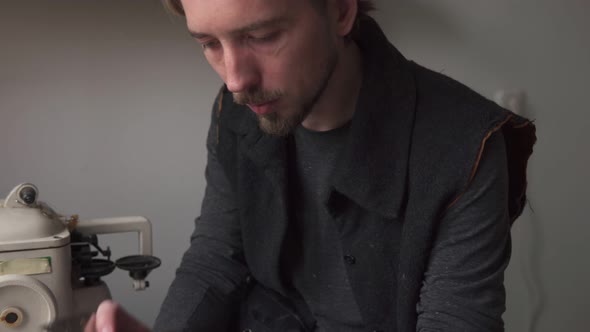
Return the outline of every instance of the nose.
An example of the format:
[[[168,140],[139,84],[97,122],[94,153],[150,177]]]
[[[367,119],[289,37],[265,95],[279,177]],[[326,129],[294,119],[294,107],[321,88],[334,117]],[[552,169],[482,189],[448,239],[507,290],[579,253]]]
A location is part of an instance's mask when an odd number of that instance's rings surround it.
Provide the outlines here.
[[[247,91],[259,83],[259,77],[257,65],[254,57],[245,50],[243,50],[239,47],[227,48],[224,53],[224,68],[225,74],[224,81],[230,92],[237,93]]]

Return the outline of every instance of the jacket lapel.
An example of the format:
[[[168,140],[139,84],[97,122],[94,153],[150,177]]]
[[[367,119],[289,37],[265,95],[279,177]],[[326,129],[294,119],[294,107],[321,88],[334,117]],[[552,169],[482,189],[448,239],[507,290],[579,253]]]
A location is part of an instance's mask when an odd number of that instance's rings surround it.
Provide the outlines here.
[[[221,113],[220,123],[227,125],[231,130],[239,134],[236,163],[238,168],[237,189],[236,193],[239,206],[242,225],[242,234],[247,262],[256,279],[266,286],[279,291],[285,289],[283,282],[280,276],[280,260],[288,223],[289,211],[288,188],[288,144],[287,139],[264,134],[258,127],[257,119],[250,109],[233,103],[233,98],[230,93],[226,92],[224,97],[228,103]]]
[[[367,17],[361,24],[363,39],[358,42],[363,56],[363,82],[347,145],[340,157],[337,168],[333,174],[332,181],[334,189],[368,210],[379,214],[387,218],[399,218],[404,204],[407,183],[408,165],[412,131],[415,117],[416,94],[414,78],[408,66],[408,62],[387,40],[375,21]]]

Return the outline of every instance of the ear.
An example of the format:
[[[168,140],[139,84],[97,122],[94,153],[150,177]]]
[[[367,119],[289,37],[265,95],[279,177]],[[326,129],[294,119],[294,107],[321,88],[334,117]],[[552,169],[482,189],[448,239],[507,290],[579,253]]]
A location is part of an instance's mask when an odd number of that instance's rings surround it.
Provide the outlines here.
[[[353,27],[356,20],[358,9],[358,0],[331,0],[335,16],[336,30],[339,35],[343,37],[348,35],[351,31]]]

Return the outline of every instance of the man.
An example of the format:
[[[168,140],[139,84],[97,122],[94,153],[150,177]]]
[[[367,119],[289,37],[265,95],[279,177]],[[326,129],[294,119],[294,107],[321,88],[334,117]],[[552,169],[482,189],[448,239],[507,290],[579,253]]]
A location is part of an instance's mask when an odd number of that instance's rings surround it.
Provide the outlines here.
[[[225,83],[215,101],[208,141],[207,187],[200,218],[196,220],[193,236],[154,327],[160,331],[502,331],[505,302],[503,274],[510,258],[510,224],[520,215],[525,200],[526,164],[535,140],[533,124],[499,107],[456,82],[406,60],[387,40],[375,22],[366,14],[373,4],[362,0],[169,0],[170,8],[185,16],[190,33],[203,48],[204,55]],[[103,303],[86,330],[148,331],[113,302]]]

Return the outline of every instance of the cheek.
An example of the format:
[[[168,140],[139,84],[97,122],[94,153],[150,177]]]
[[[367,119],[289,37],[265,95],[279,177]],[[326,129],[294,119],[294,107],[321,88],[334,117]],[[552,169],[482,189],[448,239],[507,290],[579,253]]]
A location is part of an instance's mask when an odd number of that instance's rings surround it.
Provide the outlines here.
[[[292,77],[292,73],[290,67],[288,63],[284,57],[279,57],[277,58],[267,59],[262,61],[263,65],[261,69],[262,69],[262,85],[263,89],[268,90],[285,90],[288,86],[289,82]]]
[[[289,89],[289,93],[299,100],[308,100],[311,96],[315,94],[318,85],[322,79],[325,71],[325,61],[323,61],[322,54],[318,52],[309,53],[305,52],[298,52],[297,55],[284,65],[285,70],[283,74],[288,80],[286,83]]]
[[[322,71],[324,54],[311,46],[294,44],[283,49],[281,53],[276,56],[266,58],[261,60],[263,67],[263,87],[268,90],[279,89],[291,95],[298,96],[305,94],[307,86],[313,82]]]

